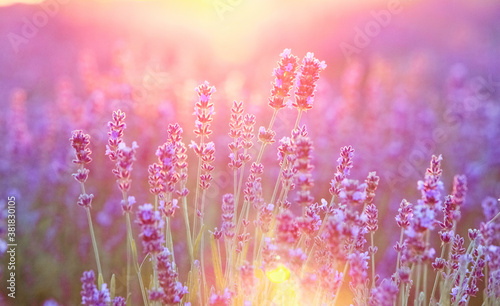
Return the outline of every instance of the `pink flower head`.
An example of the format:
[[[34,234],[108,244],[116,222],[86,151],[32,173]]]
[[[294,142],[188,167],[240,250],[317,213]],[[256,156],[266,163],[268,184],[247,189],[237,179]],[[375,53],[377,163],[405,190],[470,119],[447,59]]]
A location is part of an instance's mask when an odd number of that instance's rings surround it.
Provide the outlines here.
[[[85,271],[81,279],[82,285],[81,297],[82,299],[82,305],[104,306],[108,305],[111,301],[110,294],[106,283],[102,284],[101,290],[98,290],[95,284],[95,276],[94,271],[90,270],[91,271]]]
[[[259,140],[260,141],[265,144],[271,144],[275,142],[274,136],[276,135],[276,132],[270,129],[266,129],[266,128],[262,126],[259,128],[259,132],[258,136]]]
[[[77,204],[80,206],[88,208],[92,208],[91,207],[92,200],[94,196],[93,194],[81,194],[79,197]]]
[[[433,155],[431,161],[430,166],[427,170],[425,176],[424,181],[418,181],[418,188],[422,194],[422,199],[426,205],[433,209],[441,209],[441,190],[443,190],[443,184],[440,179],[442,172],[441,165],[442,157],[441,155],[437,156]]]
[[[222,207],[222,231],[227,238],[231,239],[235,236],[234,230],[235,226],[234,221],[234,212],[235,214],[234,199],[233,194],[226,194],[223,196]]]
[[[407,200],[403,199],[398,210],[398,214],[395,219],[399,227],[405,228],[405,229],[409,227],[412,219],[413,217],[413,205],[409,202]]]
[[[116,152],[122,140],[124,129],[127,127],[124,121],[126,117],[125,113],[119,110],[113,112],[113,116],[112,121],[108,121],[108,126],[111,130],[107,133],[109,135],[106,153],[109,157],[111,161],[116,161],[117,157],[117,153]]]
[[[223,293],[221,294],[212,293],[212,294],[209,299],[208,304],[212,306],[227,306],[231,305],[232,294],[231,293],[228,288],[225,288]]]
[[[317,84],[316,84],[319,79],[319,73],[327,67],[324,61],[320,62],[319,60],[315,58],[313,53],[309,52],[304,58],[301,66],[297,76],[297,88],[295,94],[295,101],[293,105],[296,108],[300,111],[306,111],[312,108],[314,98],[314,94],[316,89]]]
[[[72,134],[70,141],[72,146],[75,150],[76,158],[73,163],[84,166],[84,165],[89,163],[93,160],[90,157],[91,151],[88,147],[90,143],[90,137],[88,134],[84,134],[82,130],[75,130]]]
[[[276,239],[278,244],[289,246],[293,245],[297,242],[300,235],[299,228],[296,220],[292,212],[286,210],[276,216],[277,225],[276,232]]]
[[[365,203],[367,205],[373,204],[376,189],[377,189],[380,179],[376,174],[376,172],[370,172],[365,182],[367,184],[366,193],[367,193]]]
[[[198,86],[195,90],[198,94],[199,100],[195,105],[195,113],[193,113],[197,116],[196,123],[194,132],[197,136],[204,137],[208,137],[212,132],[210,129],[210,122],[213,120],[211,115],[215,114],[213,105],[210,101],[212,94],[216,91],[214,86],[210,86],[206,80],[204,83]]]
[[[175,263],[170,258],[171,253],[165,247],[157,258],[157,263],[158,279],[160,287],[149,292],[150,301],[160,301],[164,304],[178,304],[188,292],[187,287],[182,285],[178,280],[177,282],[178,274],[175,268]]]
[[[346,146],[341,148],[340,156],[337,160],[338,165],[337,170],[331,182],[331,187],[328,191],[333,195],[339,196],[341,189],[341,183],[350,173],[350,169],[354,166],[352,161],[354,154],[354,149],[350,146]]]
[[[343,188],[338,197],[342,199],[343,204],[359,204],[363,202],[366,198],[366,187],[367,187],[366,183],[358,184],[360,183],[356,180],[344,179],[341,184]]]
[[[123,141],[118,146],[118,148],[115,153],[116,153],[116,168],[112,171],[117,178],[117,182],[120,189],[124,192],[128,192],[130,188],[131,179],[130,177],[133,163],[136,159],[135,157],[138,146],[135,140],[129,148]]]
[[[291,49],[286,49],[280,54],[281,58],[278,63],[278,67],[274,69],[273,75],[275,79],[269,100],[269,105],[276,110],[283,108],[287,105],[285,100],[289,97],[291,89],[296,76],[296,72],[298,65],[298,58],[291,54]]]
[[[157,253],[162,251],[162,244],[164,240],[163,235],[161,229],[162,226],[161,219],[159,212],[154,210],[152,204],[147,203],[141,206],[140,205],[137,215],[137,222],[141,228],[141,232],[139,236],[141,237],[144,249],[144,253]]]
[[[274,205],[272,204],[268,204],[262,206],[259,212],[258,223],[263,233],[267,233],[270,229],[272,218],[272,214],[274,209]]]
[[[356,288],[356,287],[364,285],[367,278],[368,263],[369,257],[367,252],[354,252],[347,256],[350,264],[349,277],[350,275],[351,279],[350,285]]]

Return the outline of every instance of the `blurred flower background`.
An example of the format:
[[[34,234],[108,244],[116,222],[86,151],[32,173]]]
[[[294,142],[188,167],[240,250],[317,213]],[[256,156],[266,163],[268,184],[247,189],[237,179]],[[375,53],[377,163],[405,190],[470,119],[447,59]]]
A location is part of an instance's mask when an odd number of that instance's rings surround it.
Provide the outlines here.
[[[321,74],[313,108],[301,117],[314,143],[314,199],[329,198],[330,181],[336,169],[339,147],[352,145],[355,150],[352,178],[364,180],[368,171],[376,171],[380,181],[374,202],[379,210],[379,229],[376,235],[378,273],[385,278],[384,263],[392,267],[397,255],[392,246],[398,239],[399,230],[394,219],[402,199],[415,202],[421,196],[416,183],[423,178],[432,154],[442,154],[443,182],[445,192],[452,190],[454,174],[466,174],[468,191],[458,231],[462,236],[484,219],[481,203],[487,196],[498,198],[500,193],[500,5],[498,1],[433,0],[315,1],[281,0],[173,0],[166,1],[129,0],[49,0],[43,1],[0,1],[0,193],[4,202],[11,194],[17,197],[18,269],[16,305],[40,305],[51,299],[63,305],[79,304],[82,272],[94,267],[91,241],[82,208],[76,205],[80,188],[70,176],[75,170],[68,141],[73,129],[82,129],[91,136],[92,161],[86,188],[95,196],[92,207],[105,270],[117,273],[117,291],[123,291],[126,231],[120,206],[121,197],[112,172],[114,166],[105,155],[109,120],[113,110],[120,109],[127,113],[126,143],[138,142],[130,193],[140,205],[152,201],[148,188],[148,165],[155,161],[156,148],[165,142],[168,124],[178,122],[184,129],[184,142],[195,141],[193,108],[197,98],[194,88],[206,79],[218,89],[212,100],[216,108],[211,139],[217,147],[212,186],[207,190],[206,225],[211,230],[220,223],[222,195],[232,191],[232,171],[228,166],[227,132],[233,100],[244,101],[246,110],[256,116],[256,126],[266,126],[273,113],[267,104],[278,54],[288,47],[301,59],[309,50],[329,66]],[[267,166],[262,186],[273,186],[279,174],[276,142],[264,153],[263,164]],[[288,135],[294,125],[296,112],[285,108],[275,121],[276,140]],[[174,247],[180,278],[184,283],[187,266],[186,245],[180,233]],[[173,232],[184,233],[181,216],[171,219]],[[196,167],[189,167],[189,177],[196,177]],[[269,199],[272,189],[264,188],[264,197]],[[0,291],[5,297],[8,291],[2,285]],[[257,156],[258,147],[249,153]],[[188,158],[196,158],[190,149]]]

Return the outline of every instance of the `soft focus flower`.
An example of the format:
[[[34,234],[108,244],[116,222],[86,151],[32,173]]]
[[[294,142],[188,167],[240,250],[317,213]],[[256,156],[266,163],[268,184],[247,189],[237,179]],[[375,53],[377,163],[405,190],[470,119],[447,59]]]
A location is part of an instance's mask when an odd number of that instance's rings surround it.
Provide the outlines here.
[[[340,152],[341,151],[339,159],[337,161],[338,164],[336,174],[335,172],[334,177],[331,182],[331,187],[329,190],[332,195],[339,196],[341,189],[341,182],[349,175],[350,169],[354,166],[352,161],[354,154],[354,149],[350,146],[346,146],[341,148]]]
[[[280,54],[281,58],[278,62],[278,67],[274,69],[273,74],[275,79],[269,100],[269,105],[276,110],[283,108],[287,105],[285,100],[289,97],[289,94],[296,76],[296,72],[298,65],[298,58],[291,54],[291,49],[286,49]]]
[[[117,157],[117,150],[122,141],[123,134],[126,127],[126,125],[124,121],[126,117],[125,113],[120,110],[113,112],[112,121],[108,122],[108,127],[111,129],[108,133],[109,137],[108,141],[108,145],[106,147],[106,154],[110,159],[112,161],[116,161]]]
[[[178,304],[181,300],[188,292],[187,287],[182,285],[181,283],[177,281],[178,275],[175,268],[175,264],[170,259],[171,253],[165,248],[157,257],[157,263],[158,279],[160,287],[155,290],[154,289],[149,292],[149,296],[150,300],[155,301],[160,301],[164,304]]]
[[[384,279],[381,284],[372,289],[370,293],[370,296],[368,305],[373,306],[388,306],[393,305],[399,291],[398,287],[392,280]]]
[[[199,100],[195,105],[195,114],[197,118],[194,132],[197,136],[204,137],[208,137],[212,132],[210,129],[210,124],[213,120],[212,115],[215,114],[213,110],[213,105],[210,101],[212,94],[216,91],[215,87],[210,85],[206,80],[204,83],[198,86],[195,90],[198,94]]]
[[[106,284],[102,284],[101,290],[98,290],[95,284],[95,276],[94,271],[90,270],[91,271],[85,271],[81,279],[82,284],[82,288],[81,295],[83,305],[100,306],[107,306],[111,300],[109,295],[109,291]]]
[[[295,94],[295,101],[292,106],[296,107],[299,111],[306,111],[312,108],[312,106],[314,99],[314,95],[319,77],[319,73],[325,69],[326,65],[324,61],[320,61],[314,57],[313,53],[309,52],[304,58],[297,75],[297,79],[296,83],[297,87]]]
[[[234,202],[234,198],[233,194],[224,194],[222,201],[222,226],[221,230],[228,239],[232,239],[235,235],[234,231],[235,225],[233,220],[235,212]]]
[[[161,230],[161,219],[159,211],[155,211],[152,204],[147,203],[141,206],[140,205],[137,215],[137,222],[141,228],[141,233],[138,235],[142,238],[142,242],[144,249],[144,253],[157,253],[162,251],[162,244],[164,241],[164,237]]]
[[[231,301],[232,295],[228,288],[225,288],[223,293],[221,294],[212,293],[210,297],[209,298],[208,303],[209,305],[218,306],[227,306],[231,305]]]
[[[74,130],[70,139],[72,147],[75,149],[76,159],[72,162],[83,167],[84,166],[92,161],[90,157],[91,151],[88,147],[90,143],[90,137],[88,134],[84,134],[82,130]]]
[[[349,276],[352,278],[350,284],[355,288],[364,285],[367,279],[367,275],[368,265],[369,256],[367,252],[354,252],[347,256],[350,264]]]

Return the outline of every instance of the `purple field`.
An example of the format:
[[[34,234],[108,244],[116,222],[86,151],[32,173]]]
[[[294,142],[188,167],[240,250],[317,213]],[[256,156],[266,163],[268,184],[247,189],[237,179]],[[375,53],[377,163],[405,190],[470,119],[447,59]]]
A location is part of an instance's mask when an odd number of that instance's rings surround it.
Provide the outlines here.
[[[500,13],[500,1],[367,0],[345,5],[335,1],[261,0],[126,0],[50,0],[42,1],[0,1],[0,217],[0,305],[500,305]]]

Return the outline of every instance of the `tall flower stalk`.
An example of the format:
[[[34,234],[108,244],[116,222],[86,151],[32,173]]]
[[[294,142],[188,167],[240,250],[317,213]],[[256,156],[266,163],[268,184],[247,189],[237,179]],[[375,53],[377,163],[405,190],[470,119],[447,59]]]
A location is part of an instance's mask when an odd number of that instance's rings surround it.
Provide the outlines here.
[[[97,244],[90,211],[93,197],[94,198],[93,194],[87,194],[85,190],[85,184],[90,170],[84,167],[92,161],[91,156],[91,151],[88,147],[90,143],[90,137],[88,134],[84,134],[82,130],[74,130],[70,139],[71,145],[74,149],[76,158],[72,161],[79,166],[77,172],[73,174],[73,177],[80,183],[81,191],[77,204],[83,207],[86,211],[90,234],[91,236],[98,273],[98,283],[100,287],[103,282],[103,277]]]
[[[108,133],[108,140],[105,153],[115,165],[113,173],[117,179],[117,184],[122,194],[121,207],[125,216],[127,233],[126,237],[127,245],[127,268],[126,272],[127,300],[131,295],[130,284],[130,274],[131,266],[134,266],[137,274],[144,302],[146,302],[145,288],[142,282],[142,277],[140,271],[137,267],[138,263],[137,255],[134,242],[130,215],[133,211],[133,205],[136,202],[135,197],[128,195],[131,184],[131,174],[133,163],[136,159],[136,150],[138,146],[136,142],[132,143],[131,147],[128,147],[123,140],[124,132],[126,125],[125,120],[126,114],[120,110],[113,111],[112,121],[107,122],[110,130]]]
[[[211,164],[215,159],[215,147],[213,142],[205,142],[212,133],[210,127],[213,120],[212,116],[215,114],[214,108],[214,104],[210,102],[211,96],[217,90],[206,81],[195,89],[200,100],[195,104],[195,110],[194,114],[196,117],[194,133],[200,138],[199,145],[192,140],[191,148],[193,148],[198,157],[198,167],[196,191],[195,200],[193,228],[193,241],[199,235],[201,235],[201,255],[200,253],[202,280],[202,287],[203,299],[206,294],[206,284],[205,267],[203,247],[204,247],[204,235],[203,226],[204,212],[206,196],[206,190],[210,187],[210,183],[213,179],[211,173],[215,167]],[[200,230],[197,229],[197,219],[200,218]],[[201,191],[201,206],[199,206],[200,189]]]
[[[205,262],[205,207],[209,202],[208,192],[214,178],[215,145],[211,140],[214,105],[211,100],[216,88],[205,82],[196,88],[198,99],[195,105],[195,133],[197,137],[190,145],[198,160],[194,197],[188,206],[188,156],[180,124],[168,124],[166,140],[155,152],[157,160],[148,167],[148,181],[151,200],[138,207],[135,215],[144,257],[139,266],[130,217],[134,210],[135,198],[129,195],[137,146],[135,141],[128,147],[123,139],[125,113],[119,111],[113,112],[106,153],[115,165],[113,171],[122,194],[121,206],[127,223],[127,300],[114,296],[114,280],[109,288],[102,280],[102,274],[90,211],[93,195],[86,194],[84,184],[90,171],[85,167],[90,161],[89,136],[75,130],[71,141],[79,168],[73,177],[82,184],[78,204],[86,209],[99,276],[97,285],[92,271],[83,272],[81,297],[84,305],[122,305],[133,301],[128,278],[131,266],[136,269],[145,305],[172,305],[192,303],[197,305],[326,304],[341,304],[345,289],[351,291],[354,305],[386,306],[395,305],[467,305],[478,294],[484,280],[484,305],[497,305],[499,300],[500,268],[498,252],[500,248],[500,208],[495,198],[483,201],[486,220],[478,229],[469,229],[468,239],[456,233],[467,190],[467,179],[462,175],[454,176],[452,194],[443,196],[441,156],[433,155],[425,177],[416,184],[421,194],[413,203],[402,200],[395,220],[401,232],[394,246],[396,263],[387,264],[376,262],[379,208],[375,204],[380,178],[371,171],[363,182],[352,177],[354,150],[351,146],[342,147],[329,188],[331,199],[317,199],[314,175],[313,140],[306,125],[301,124],[302,116],[313,108],[319,75],[327,66],[308,52],[301,63],[287,48],[282,54],[274,75],[269,105],[273,110],[269,127],[260,127],[254,135],[255,116],[246,113],[243,102],[234,101],[230,110],[229,127],[229,168],[232,173],[232,188],[215,201],[221,211],[220,223],[209,232],[212,267]],[[280,135],[277,147],[278,174],[275,182],[268,187],[263,156],[266,147],[276,142],[276,133],[273,128],[278,112],[286,106],[297,111],[296,119],[289,136]],[[180,207],[184,219],[186,235],[185,244],[189,259],[188,275],[178,275],[187,267],[177,267],[176,262],[184,245],[177,243],[175,214]],[[142,266],[152,266],[149,283],[145,287],[141,274]],[[255,135],[261,143],[254,163],[250,152]],[[440,255],[436,256],[431,244],[438,235],[441,243]],[[394,271],[391,277],[380,279],[376,272],[385,268]],[[427,286],[431,266],[436,273],[431,291]],[[249,170],[245,174],[245,165],[251,163]]]

